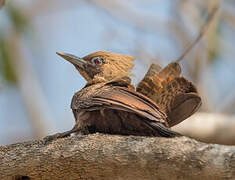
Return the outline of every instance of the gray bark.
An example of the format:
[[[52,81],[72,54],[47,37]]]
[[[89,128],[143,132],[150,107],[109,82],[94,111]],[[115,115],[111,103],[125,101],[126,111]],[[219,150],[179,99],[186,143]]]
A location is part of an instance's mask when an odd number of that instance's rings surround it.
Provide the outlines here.
[[[27,176],[33,179],[89,179],[145,179],[202,179],[235,179],[235,147],[229,146],[202,143],[186,137],[170,138],[172,139],[153,137],[121,136],[115,135],[94,134],[85,136],[75,136],[57,140],[47,143],[43,140],[37,140],[29,142],[20,143],[4,146],[0,146],[0,179],[11,179],[17,175]]]

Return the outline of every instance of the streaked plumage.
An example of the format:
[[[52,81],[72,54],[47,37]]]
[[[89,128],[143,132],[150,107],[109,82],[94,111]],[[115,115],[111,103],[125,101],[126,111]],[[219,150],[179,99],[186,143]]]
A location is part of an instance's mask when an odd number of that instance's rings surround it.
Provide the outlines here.
[[[179,74],[181,74],[181,66],[176,62],[168,64],[165,68],[161,69],[161,67],[157,65],[153,64],[150,67],[147,73],[141,82],[137,85],[136,91],[141,93],[153,100],[159,106],[162,111],[166,113],[169,126],[169,128],[181,122],[190,116],[197,111],[201,104],[201,99],[198,94],[195,86],[190,82]]]
[[[190,97],[189,94],[194,93],[198,98],[196,90],[190,82],[180,76],[180,68],[177,63],[173,63],[162,69],[156,65],[152,65],[144,78],[137,87],[137,92],[131,84],[130,73],[134,65],[132,61],[136,58],[130,56],[102,51],[98,51],[82,58],[79,58],[70,54],[56,53],[61,56],[73,64],[80,73],[87,81],[87,85],[73,96],[71,106],[76,122],[74,128],[70,131],[56,135],[59,137],[63,137],[68,135],[73,132],[77,132],[85,134],[97,132],[113,134],[128,135],[155,136],[172,137],[179,136],[179,134],[170,130],[168,127],[182,121],[183,117],[177,117],[177,113],[174,108],[175,106],[179,107],[183,104],[183,108],[185,102],[182,103],[181,98]],[[180,112],[180,116],[182,116],[182,108],[179,108]],[[175,114],[175,118],[171,117]],[[171,112],[173,109],[173,115]]]

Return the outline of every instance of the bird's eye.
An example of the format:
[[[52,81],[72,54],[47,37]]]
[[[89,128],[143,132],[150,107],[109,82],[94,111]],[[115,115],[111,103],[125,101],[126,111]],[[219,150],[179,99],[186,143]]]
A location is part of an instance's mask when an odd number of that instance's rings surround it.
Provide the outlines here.
[[[95,65],[102,65],[103,63],[103,59],[99,57],[95,57],[91,59],[91,62]]]

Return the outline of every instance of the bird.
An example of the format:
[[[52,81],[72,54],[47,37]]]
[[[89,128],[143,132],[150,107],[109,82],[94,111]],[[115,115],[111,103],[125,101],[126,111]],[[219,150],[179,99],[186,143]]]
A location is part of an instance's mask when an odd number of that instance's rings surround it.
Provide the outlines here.
[[[73,133],[81,134],[100,133],[124,135],[152,136],[157,137],[174,137],[181,136],[179,133],[175,132],[170,129],[167,115],[156,102],[141,92],[137,92],[135,88],[131,83],[131,71],[134,66],[133,62],[135,58],[131,56],[104,51],[98,51],[81,58],[71,54],[58,52],[57,54],[74,65],[75,67],[87,82],[85,86],[72,97],[71,107],[75,120],[75,124],[72,129],[63,133],[58,133],[50,137],[53,138],[59,138],[68,136]]]
[[[163,68],[158,65],[153,63],[144,77],[139,83],[136,88],[131,84],[130,72],[134,66],[133,62],[135,58],[131,56],[104,51],[100,51],[92,53],[82,58],[66,53],[57,52],[57,54],[74,65],[87,82],[84,88],[77,92],[72,98],[71,107],[75,120],[75,125],[71,130],[45,137],[46,142],[57,138],[67,137],[73,133],[82,134],[86,134],[99,132],[104,133],[124,135],[154,136],[171,137],[177,137],[182,135],[169,129],[180,123],[196,112],[201,105],[201,99],[194,84],[181,75],[181,68],[179,63],[192,49],[200,40],[208,29],[209,25],[215,17],[218,7],[214,6],[208,15],[206,21],[202,27],[197,37],[185,50],[179,58]]]

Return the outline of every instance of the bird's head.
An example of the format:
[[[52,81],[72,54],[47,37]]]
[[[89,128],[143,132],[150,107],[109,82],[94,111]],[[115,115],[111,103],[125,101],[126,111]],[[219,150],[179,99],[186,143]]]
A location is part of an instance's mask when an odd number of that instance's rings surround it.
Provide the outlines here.
[[[93,53],[81,58],[78,57],[70,54],[57,52],[58,56],[59,55],[68,61],[71,62],[80,73],[87,81],[90,85],[91,84],[102,82],[108,82],[113,81],[124,78],[130,76],[130,71],[133,67],[134,66],[133,61],[135,58],[131,56],[114,53],[110,52],[103,51],[100,51]]]

